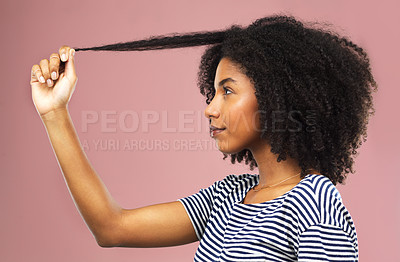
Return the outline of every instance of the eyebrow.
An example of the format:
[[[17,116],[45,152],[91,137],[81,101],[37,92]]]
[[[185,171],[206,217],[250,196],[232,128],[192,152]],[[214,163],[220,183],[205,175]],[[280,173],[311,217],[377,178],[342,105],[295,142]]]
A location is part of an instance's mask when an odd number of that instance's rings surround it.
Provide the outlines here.
[[[218,86],[222,86],[223,85],[227,82],[231,82],[236,83],[236,80],[233,79],[229,77],[227,78],[226,78],[220,81],[218,85]]]

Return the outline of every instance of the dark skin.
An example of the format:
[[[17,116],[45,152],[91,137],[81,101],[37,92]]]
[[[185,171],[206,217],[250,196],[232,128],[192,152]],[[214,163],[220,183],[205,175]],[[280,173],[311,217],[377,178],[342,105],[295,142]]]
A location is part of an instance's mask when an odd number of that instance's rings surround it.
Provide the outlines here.
[[[222,132],[217,134],[214,138],[220,151],[229,154],[237,153],[245,149],[250,150],[254,157],[258,166],[260,179],[259,185],[254,188],[257,190],[263,187],[276,184],[290,177],[293,177],[276,186],[269,188],[265,188],[258,191],[250,190],[242,203],[259,203],[274,199],[285,193],[291,189],[301,181],[300,175],[301,169],[296,160],[288,157],[285,161],[277,162],[277,156],[270,152],[270,146],[264,139],[260,138],[260,123],[258,115],[258,104],[255,94],[255,88],[251,81],[245,74],[241,72],[240,67],[228,58],[224,57],[220,62],[217,69],[214,83],[216,91],[213,99],[205,110],[205,116],[211,120],[211,125],[221,128],[227,128]],[[220,87],[219,82],[229,78],[233,79],[224,82]],[[311,169],[309,173],[320,174],[315,170]]]

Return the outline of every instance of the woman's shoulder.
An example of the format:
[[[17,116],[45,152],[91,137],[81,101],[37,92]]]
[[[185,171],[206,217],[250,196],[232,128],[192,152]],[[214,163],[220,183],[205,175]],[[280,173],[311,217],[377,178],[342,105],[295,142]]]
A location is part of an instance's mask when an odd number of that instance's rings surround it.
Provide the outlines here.
[[[323,175],[317,174],[309,174],[294,188],[291,199],[298,204],[306,205],[308,209],[313,209],[320,214],[325,212],[328,206],[334,205],[340,209],[339,206],[343,206],[342,198],[339,191],[329,178]]]
[[[308,174],[302,183],[300,183],[300,187],[314,194],[316,198],[320,199],[322,197],[336,198],[342,202],[342,198],[339,191],[329,178],[323,175],[317,174]]]
[[[240,175],[232,174],[228,175],[223,179],[220,182],[220,186],[227,187],[235,187],[246,184],[253,184],[258,181],[259,178],[257,174],[251,174],[246,173],[242,174],[238,174]]]
[[[238,174],[240,175],[235,174],[231,174],[226,176],[224,179],[224,180],[231,181],[239,182],[240,181],[245,181],[249,180],[258,179],[258,175],[257,174],[253,174],[245,173],[243,174]]]
[[[255,186],[258,181],[258,175],[245,173],[246,174],[240,174],[238,175],[234,174],[230,174],[226,176],[222,179],[215,182],[212,186],[216,193],[217,192],[231,192],[234,190],[245,190],[245,188]]]
[[[345,231],[351,235],[355,235],[355,226],[349,211],[348,211],[343,202],[340,194],[338,190],[328,177],[322,175],[312,174],[307,176],[298,188],[293,199],[296,199],[296,202],[301,202],[301,206],[306,206],[307,211],[307,221],[313,221],[307,226],[311,226],[314,224],[320,224],[331,225],[342,228]],[[304,213],[300,216],[306,215]]]

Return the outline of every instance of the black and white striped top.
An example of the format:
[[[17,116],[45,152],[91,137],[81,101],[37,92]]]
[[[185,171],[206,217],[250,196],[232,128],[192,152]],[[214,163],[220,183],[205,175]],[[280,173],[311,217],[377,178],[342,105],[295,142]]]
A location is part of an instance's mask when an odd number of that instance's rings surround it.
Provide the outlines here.
[[[310,173],[289,191],[275,199],[261,203],[253,204],[245,204],[241,203],[249,190],[258,184],[259,176],[255,174],[244,174],[240,175],[230,175],[193,195],[178,200],[183,204],[190,218],[200,243],[193,261],[280,261],[358,261],[358,241],[355,226],[350,214],[344,205],[340,194],[332,182],[325,176]]]

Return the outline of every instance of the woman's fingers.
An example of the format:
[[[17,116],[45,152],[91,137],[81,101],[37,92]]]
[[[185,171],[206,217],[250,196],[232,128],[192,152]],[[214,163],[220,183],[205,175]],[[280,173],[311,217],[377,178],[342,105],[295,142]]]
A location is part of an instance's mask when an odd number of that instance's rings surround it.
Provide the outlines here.
[[[49,60],[47,59],[42,59],[40,62],[40,66],[43,76],[45,79],[48,86],[51,87],[53,84],[53,82],[50,77],[49,66]]]
[[[70,54],[71,48],[65,45],[59,49],[59,53],[52,53],[49,59],[42,59],[39,64],[33,65],[31,73],[32,77],[32,82],[34,82],[34,79],[38,80],[39,82],[44,84],[46,83],[48,87],[52,87],[55,81],[59,78],[61,73],[64,73],[65,68],[65,64],[61,64],[61,61],[66,62],[70,59],[72,59]]]
[[[39,65],[36,64],[32,66],[32,71],[31,69],[32,74],[31,75],[36,78],[39,82],[44,83],[46,82],[44,77],[43,76]]]
[[[65,46],[61,46],[59,50],[59,54],[61,59],[61,61],[66,62],[68,59],[69,52],[70,48],[71,47],[67,46],[63,45]]]
[[[68,103],[74,91],[77,81],[77,77],[75,72],[74,63],[73,49],[67,46],[64,46],[57,51],[52,53],[46,59],[42,59],[39,63],[32,66],[31,75],[32,98],[38,112],[41,116],[49,112],[58,108],[64,108]],[[63,59],[66,62],[62,62],[61,55]]]
[[[50,62],[49,69],[51,73],[51,78],[52,80],[56,80],[57,79],[59,74],[60,58],[58,54],[56,53],[52,53],[50,56]]]

